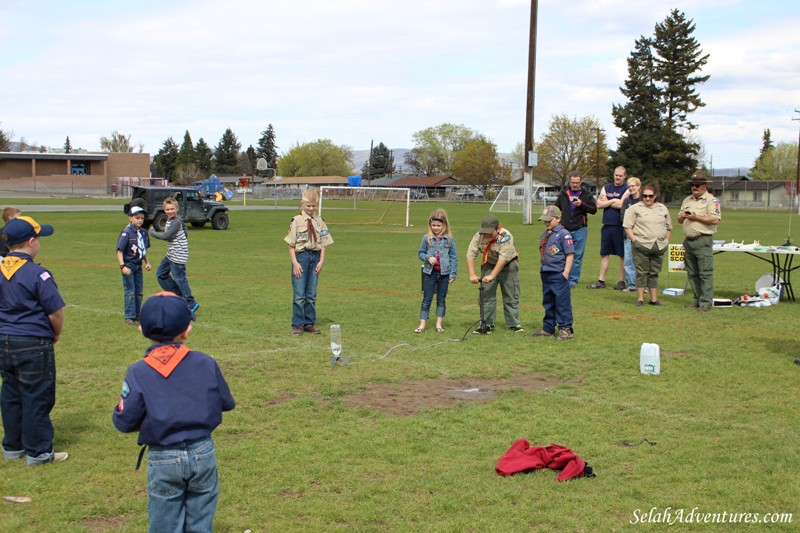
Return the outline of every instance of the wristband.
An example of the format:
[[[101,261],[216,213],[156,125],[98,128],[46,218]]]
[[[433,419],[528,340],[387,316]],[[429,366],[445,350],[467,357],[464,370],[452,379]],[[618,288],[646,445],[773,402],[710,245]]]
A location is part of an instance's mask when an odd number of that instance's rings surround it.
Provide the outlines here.
[[[122,264],[121,266],[120,264],[120,268],[121,270],[125,268],[125,264]]]

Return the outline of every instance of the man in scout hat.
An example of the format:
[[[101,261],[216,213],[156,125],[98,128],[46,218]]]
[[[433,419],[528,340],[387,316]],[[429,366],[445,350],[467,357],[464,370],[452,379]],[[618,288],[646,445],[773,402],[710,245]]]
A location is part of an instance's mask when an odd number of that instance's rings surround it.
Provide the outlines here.
[[[707,178],[704,170],[698,170],[691,176],[691,194],[683,200],[677,220],[682,225],[685,238],[683,244],[685,252],[684,262],[690,284],[694,293],[692,301],[686,306],[702,312],[709,311],[713,303],[713,235],[716,231],[721,218],[720,201],[707,190]]]

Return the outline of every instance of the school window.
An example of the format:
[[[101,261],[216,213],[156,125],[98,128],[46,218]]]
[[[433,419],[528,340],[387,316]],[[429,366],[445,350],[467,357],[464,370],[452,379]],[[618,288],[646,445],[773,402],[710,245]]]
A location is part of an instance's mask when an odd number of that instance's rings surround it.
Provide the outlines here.
[[[731,200],[734,201],[738,201],[739,199],[739,192],[737,191],[733,191],[729,194],[731,194]]]
[[[756,202],[761,202],[762,200],[762,191],[753,191],[753,201]]]

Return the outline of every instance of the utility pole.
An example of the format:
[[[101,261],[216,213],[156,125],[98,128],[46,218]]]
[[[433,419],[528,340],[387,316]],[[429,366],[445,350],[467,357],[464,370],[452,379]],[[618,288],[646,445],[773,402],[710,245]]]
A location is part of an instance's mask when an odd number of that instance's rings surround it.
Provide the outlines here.
[[[797,199],[800,194],[800,134],[799,132],[798,141],[798,157],[796,177],[795,186],[795,199]],[[798,202],[798,213],[800,213],[800,202]],[[800,120],[800,118],[795,118],[791,120],[797,121]],[[800,110],[795,110],[795,113],[800,113]]]
[[[534,128],[534,110],[536,55],[538,0],[531,0],[531,14],[529,32],[529,45],[527,91],[525,139],[525,153],[524,190],[523,224],[532,224],[533,220],[532,213],[532,172],[537,163],[535,154],[533,150]]]
[[[596,172],[595,176],[596,180],[596,186],[599,191],[600,185],[601,187],[600,180],[600,163],[599,156],[600,156],[601,128],[597,127],[591,129],[596,131],[597,135],[596,146],[596,169],[595,167]]]

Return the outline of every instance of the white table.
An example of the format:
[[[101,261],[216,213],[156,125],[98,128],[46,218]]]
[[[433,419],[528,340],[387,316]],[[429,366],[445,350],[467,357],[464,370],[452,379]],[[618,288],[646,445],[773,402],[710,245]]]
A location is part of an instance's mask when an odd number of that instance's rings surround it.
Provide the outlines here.
[[[768,263],[772,266],[772,270],[773,280],[782,279],[783,281],[782,287],[787,298],[791,301],[795,301],[791,280],[791,272],[800,268],[800,264],[793,266],[793,260],[795,256],[800,256],[800,249],[795,246],[758,246],[746,245],[743,247],[736,248],[723,245],[714,245],[713,250],[714,254],[727,253],[744,253],[751,256]]]

